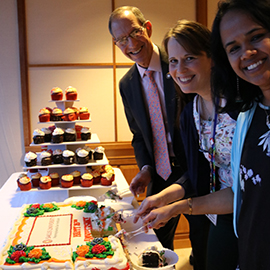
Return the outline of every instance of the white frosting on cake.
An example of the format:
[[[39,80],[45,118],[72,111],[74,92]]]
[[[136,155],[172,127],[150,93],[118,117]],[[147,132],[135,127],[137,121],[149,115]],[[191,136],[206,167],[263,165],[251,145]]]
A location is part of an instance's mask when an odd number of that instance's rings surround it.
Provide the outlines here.
[[[51,94],[55,93],[59,93],[63,92],[61,88],[57,87],[55,87],[51,89]]]
[[[24,215],[29,205],[23,206],[21,214],[19,218],[15,223],[0,254],[0,269],[7,270],[25,269],[38,270],[52,269],[65,270],[70,269],[83,270],[90,270],[96,268],[103,270],[107,270],[113,267],[117,269],[128,269],[128,265],[126,257],[119,239],[114,236],[110,236],[105,240],[110,242],[114,255],[103,259],[93,259],[77,257],[73,264],[71,257],[74,250],[75,252],[77,247],[83,245],[88,241],[92,241],[93,237],[89,228],[93,226],[90,224],[94,214],[84,212],[71,207],[71,204],[55,203],[61,209],[53,212],[45,212],[44,215],[36,217],[25,217]],[[45,248],[52,258],[48,261],[41,261],[39,264],[27,263],[12,265],[4,265],[7,255],[7,251],[11,245],[13,246],[23,243],[29,246],[33,245],[37,248]]]
[[[67,128],[65,131],[66,133],[75,134],[76,132],[74,128]]]
[[[24,161],[27,162],[29,162],[35,159],[36,157],[37,159],[37,155],[36,154],[32,152],[28,152],[28,154],[27,152],[24,158]]]
[[[64,133],[63,129],[59,128],[55,128],[52,134],[53,135],[63,135]]]
[[[80,177],[85,180],[89,180],[93,179],[93,178],[92,174],[88,173],[85,173]]]
[[[79,149],[81,150],[77,151],[77,155],[80,157],[84,157],[88,156],[89,152],[88,151],[84,149]]]
[[[95,151],[99,153],[103,153],[105,149],[101,146],[98,147],[97,148],[96,146]]]
[[[41,130],[46,134],[50,134],[53,132],[48,128],[42,128]]]
[[[69,174],[64,175],[62,176],[62,180],[67,181],[73,181],[74,178],[73,175]]]
[[[62,154],[63,156],[64,157],[68,157],[73,156],[76,154],[72,151],[68,150],[64,150]]]
[[[47,151],[42,151],[39,156],[40,158],[40,160],[47,157],[51,157],[51,153]]]
[[[31,180],[29,177],[25,176],[26,177],[21,177],[19,180],[20,183],[23,184],[27,184],[32,181]]]
[[[38,129],[35,129],[33,133],[33,136],[44,136],[45,134],[42,130]]]
[[[90,129],[88,127],[84,127],[81,129],[81,133],[90,133]]]
[[[62,155],[62,150],[60,149],[56,149],[53,151],[53,155]]]
[[[51,181],[51,178],[48,176],[42,176],[40,179],[40,180],[42,183],[46,183]]]

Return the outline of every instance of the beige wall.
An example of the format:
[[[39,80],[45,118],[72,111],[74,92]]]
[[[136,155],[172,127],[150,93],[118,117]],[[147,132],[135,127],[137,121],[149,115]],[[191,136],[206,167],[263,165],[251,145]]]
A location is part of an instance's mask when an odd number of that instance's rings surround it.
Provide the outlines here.
[[[54,63],[112,63],[112,47],[111,38],[107,29],[108,18],[111,11],[111,0],[26,0],[27,24],[29,64]],[[116,107],[118,141],[131,140],[131,135],[126,123],[121,100],[117,90],[116,104],[114,104],[112,80],[113,76],[111,68],[51,68],[31,67],[29,71],[30,95],[31,129],[40,128],[37,117],[39,109],[46,106],[53,107],[53,103],[49,102],[51,88],[57,85],[64,88],[71,84],[78,89],[80,102],[76,103],[75,106],[88,106],[92,114],[92,121],[89,125],[94,133],[97,133],[102,141],[115,141],[114,132],[115,127],[114,118],[114,105]],[[0,58],[0,123],[1,127],[0,138],[0,159],[0,187],[14,171],[22,171],[24,153],[21,96],[19,66],[19,54],[16,0],[0,0],[0,45],[1,49]],[[195,19],[195,0],[164,0],[160,1],[152,0],[115,0],[116,7],[127,4],[138,6],[153,24],[153,41],[159,45],[165,33],[179,18]],[[210,25],[216,8],[216,0],[208,0],[208,25]],[[116,47],[116,58],[118,62],[129,62]],[[118,82],[126,71],[126,68],[119,68],[116,73]]]

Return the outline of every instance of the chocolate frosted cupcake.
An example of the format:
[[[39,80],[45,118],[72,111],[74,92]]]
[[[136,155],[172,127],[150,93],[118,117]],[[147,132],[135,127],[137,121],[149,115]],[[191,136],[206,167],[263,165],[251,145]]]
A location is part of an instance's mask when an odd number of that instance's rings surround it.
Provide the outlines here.
[[[74,128],[67,128],[64,133],[64,141],[76,141],[76,132]]]
[[[79,164],[87,164],[89,161],[89,152],[85,149],[78,148],[76,151],[76,156],[78,165]]]
[[[81,172],[77,170],[74,171],[70,174],[73,175],[74,180],[74,184],[77,184],[75,185],[82,183],[80,182],[81,178]]]
[[[61,179],[61,186],[64,188],[69,188],[73,186],[74,180],[72,175],[70,174],[66,174],[62,176]]]
[[[50,152],[46,151],[42,151],[39,156],[39,160],[40,160],[42,166],[47,166],[52,164],[52,156]]]
[[[53,151],[53,154],[52,159],[54,164],[59,164],[63,163],[63,161],[62,150],[58,149],[56,149]]]
[[[93,175],[92,177],[91,173],[84,173],[81,177],[81,185],[84,187],[91,187],[93,184]]]
[[[52,142],[55,143],[62,143],[64,140],[64,130],[60,128],[55,128],[52,134]]]
[[[95,148],[93,155],[93,159],[96,160],[101,160],[103,159],[104,151],[105,150],[102,146],[98,146],[100,147]]]
[[[54,186],[58,186],[59,184],[60,178],[58,173],[56,172],[52,173],[49,174],[49,175],[52,181],[52,184],[51,184],[54,188]]]
[[[36,166],[37,164],[37,155],[34,153],[30,151],[31,152],[26,153],[24,159],[26,166],[29,167]]]
[[[62,121],[63,113],[61,109],[57,107],[55,107],[52,112],[51,115],[51,121]]]
[[[90,140],[91,138],[91,133],[89,128],[87,127],[83,127],[81,130],[81,140]]]
[[[51,187],[51,178],[48,176],[42,176],[40,179],[39,183],[39,187],[42,189],[50,189]]]
[[[42,128],[41,130],[44,132],[45,136],[44,137],[44,141],[47,142],[51,142],[52,137],[52,133],[51,129],[47,128]]]
[[[45,134],[42,130],[38,129],[35,129],[33,133],[33,140],[34,144],[40,144],[45,142]]]
[[[38,172],[34,174],[31,176],[31,178],[32,186],[35,187],[39,187],[39,182],[42,175]]]
[[[63,161],[65,165],[69,165],[74,163],[75,161],[75,153],[72,151],[68,150],[64,150],[62,155],[63,157]]]

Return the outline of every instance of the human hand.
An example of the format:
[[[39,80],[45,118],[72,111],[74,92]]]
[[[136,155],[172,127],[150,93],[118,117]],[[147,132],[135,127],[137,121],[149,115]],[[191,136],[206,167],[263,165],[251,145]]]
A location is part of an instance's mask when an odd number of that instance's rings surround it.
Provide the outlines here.
[[[140,194],[145,192],[145,188],[147,187],[151,180],[151,173],[150,168],[144,168],[133,178],[130,184],[130,190],[134,196],[137,196],[137,194]]]
[[[164,204],[160,195],[159,194],[155,194],[144,199],[141,204],[137,210],[135,215],[133,221],[135,224],[137,222],[139,218],[143,218],[144,217],[152,211],[150,210],[152,210],[158,207],[164,206]]]
[[[158,229],[166,225],[166,224],[173,216],[171,212],[171,211],[173,207],[171,203],[170,205],[168,205],[151,210],[151,212],[142,218],[143,222],[144,225],[148,224],[148,228]]]

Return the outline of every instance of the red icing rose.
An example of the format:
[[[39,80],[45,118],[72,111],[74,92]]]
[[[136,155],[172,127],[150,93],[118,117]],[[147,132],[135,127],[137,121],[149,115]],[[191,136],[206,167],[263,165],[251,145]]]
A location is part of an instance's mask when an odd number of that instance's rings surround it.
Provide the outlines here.
[[[40,208],[40,204],[34,204],[30,207],[33,208]]]
[[[91,251],[93,254],[99,254],[104,252],[107,251],[107,250],[104,245],[100,245],[98,244],[94,246],[93,247]]]
[[[24,256],[25,257],[26,257],[26,253],[24,251],[20,250],[21,251],[15,251],[15,252],[11,254],[10,258],[14,261],[18,263],[19,263],[19,258]]]

